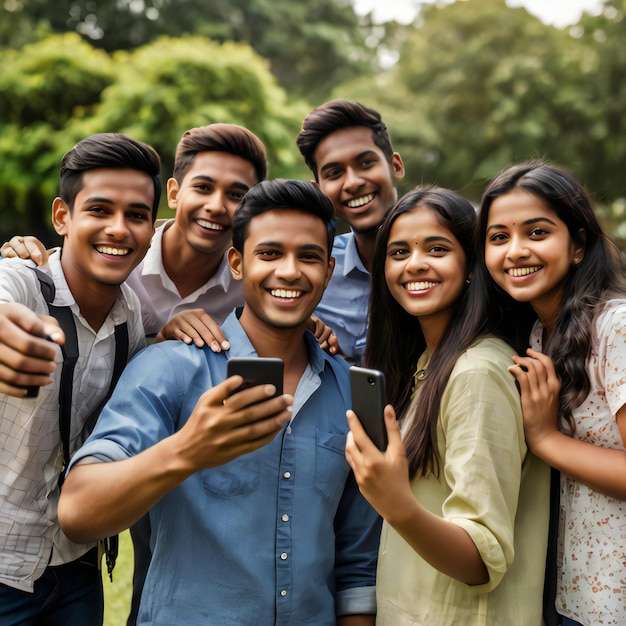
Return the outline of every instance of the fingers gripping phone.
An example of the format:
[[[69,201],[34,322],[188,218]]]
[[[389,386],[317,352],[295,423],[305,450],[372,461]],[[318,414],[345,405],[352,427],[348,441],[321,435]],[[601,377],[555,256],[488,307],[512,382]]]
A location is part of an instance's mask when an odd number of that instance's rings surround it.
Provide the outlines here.
[[[266,384],[271,384],[275,386],[276,390],[274,397],[282,395],[283,391],[283,384],[284,364],[282,359],[276,358],[248,357],[233,357],[227,361],[227,376],[240,375],[243,377],[243,384],[235,390],[233,394],[254,386]]]
[[[364,368],[352,365],[350,372],[352,407],[367,434],[377,447],[383,452],[387,447],[387,433],[384,421],[384,408],[387,403],[386,398],[385,378],[383,372],[377,370]]]

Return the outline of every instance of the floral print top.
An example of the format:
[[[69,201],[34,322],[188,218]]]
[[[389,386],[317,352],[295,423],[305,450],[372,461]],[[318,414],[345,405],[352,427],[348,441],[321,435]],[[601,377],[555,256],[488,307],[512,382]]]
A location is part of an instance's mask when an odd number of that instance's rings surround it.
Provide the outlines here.
[[[603,495],[581,483],[562,475],[561,488],[558,572],[559,588],[557,592],[556,607],[558,612],[587,626],[626,624],[626,502]],[[587,370],[590,380],[590,391],[583,403],[572,412],[575,429],[571,436],[598,446],[621,450],[625,448],[615,417],[620,408],[626,403],[626,300],[609,300],[596,319],[593,332],[591,350],[587,363]],[[537,322],[531,335],[531,348],[541,351],[543,326]]]

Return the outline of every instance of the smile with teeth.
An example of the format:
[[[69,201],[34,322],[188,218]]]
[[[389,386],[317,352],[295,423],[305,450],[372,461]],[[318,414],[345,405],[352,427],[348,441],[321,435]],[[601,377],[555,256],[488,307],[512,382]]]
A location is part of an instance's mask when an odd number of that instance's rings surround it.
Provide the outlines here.
[[[405,289],[409,291],[419,291],[434,288],[438,283],[429,281],[417,281],[415,282],[409,282],[405,284]]]
[[[96,249],[99,253],[116,256],[124,256],[130,253],[130,249],[126,248],[117,248],[106,246],[100,245],[102,246],[96,246]]]
[[[206,229],[218,231],[222,231],[225,230],[225,226],[220,224],[201,219],[195,220],[198,225]]]
[[[270,294],[275,297],[287,299],[291,299],[298,298],[302,295],[302,291],[297,290],[275,289],[271,289]]]
[[[531,267],[525,267],[513,268],[506,270],[506,273],[514,277],[522,277],[536,272],[543,268],[541,266],[535,266]]]
[[[375,195],[374,193],[370,193],[370,194],[349,200],[346,203],[349,208],[358,208],[370,202],[374,199]]]

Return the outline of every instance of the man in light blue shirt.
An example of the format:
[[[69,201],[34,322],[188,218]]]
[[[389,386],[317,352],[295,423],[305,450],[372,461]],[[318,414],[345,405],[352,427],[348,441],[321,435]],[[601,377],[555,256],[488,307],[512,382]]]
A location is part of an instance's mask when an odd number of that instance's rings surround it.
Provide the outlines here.
[[[400,155],[393,151],[388,131],[378,112],[361,104],[342,100],[333,100],[318,107],[305,118],[296,142],[300,151],[321,189],[332,201],[337,216],[349,224],[350,232],[336,237],[332,253],[336,261],[334,274],[315,313],[332,329],[339,343],[330,350],[360,364],[364,359],[367,330],[367,315],[370,290],[369,273],[372,261],[376,234],[386,212],[397,200],[396,182],[404,178],[404,168]]]
[[[332,275],[333,263],[330,253],[334,228],[332,204],[313,184],[296,181],[269,181],[256,185],[245,197],[233,219],[233,246],[228,256],[234,279],[242,281],[246,305],[228,317],[223,328],[231,340],[232,350],[220,353],[179,342],[165,342],[149,347],[129,364],[89,440],[73,459],[60,502],[59,515],[63,529],[72,540],[109,535],[126,527],[150,509],[153,555],[142,598],[138,624],[294,625],[375,624],[375,575],[380,519],[360,494],[344,455],[350,393],[347,363],[323,352],[305,326]],[[226,378],[227,360],[233,356],[280,357],[285,363],[284,395],[272,399],[273,386],[258,386],[234,394],[242,378]]]

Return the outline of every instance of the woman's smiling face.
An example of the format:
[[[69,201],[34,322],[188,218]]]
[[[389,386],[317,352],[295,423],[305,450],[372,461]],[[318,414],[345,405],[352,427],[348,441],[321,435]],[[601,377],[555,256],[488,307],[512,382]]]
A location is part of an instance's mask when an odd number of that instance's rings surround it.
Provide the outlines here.
[[[485,242],[485,262],[492,279],[516,301],[529,302],[541,318],[553,319],[560,306],[564,283],[573,265],[581,262],[585,247],[574,243],[566,225],[543,199],[521,189],[516,189],[494,199],[489,209]]]

